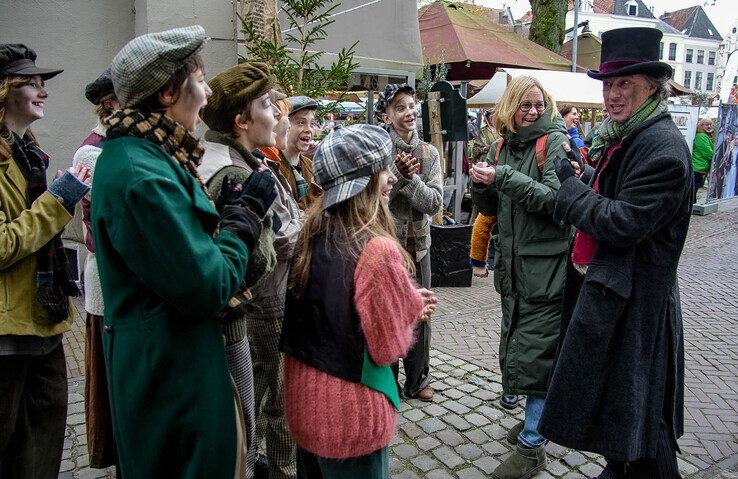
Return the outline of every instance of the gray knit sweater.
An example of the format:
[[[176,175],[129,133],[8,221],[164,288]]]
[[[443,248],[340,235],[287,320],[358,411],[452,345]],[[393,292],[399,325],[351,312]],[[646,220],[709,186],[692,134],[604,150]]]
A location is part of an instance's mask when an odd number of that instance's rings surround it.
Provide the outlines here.
[[[389,132],[393,142],[393,160],[400,151],[411,153],[422,162],[421,172],[413,175],[411,179],[403,177],[392,162],[390,166],[393,173],[397,176],[398,180],[391,193],[389,207],[395,219],[398,237],[402,245],[407,245],[409,233],[415,237],[415,260],[419,262],[428,252],[430,245],[430,217],[436,214],[442,208],[443,190],[441,175],[440,157],[436,148],[430,144],[420,141],[417,131],[413,131],[413,137],[408,145],[391,127]]]

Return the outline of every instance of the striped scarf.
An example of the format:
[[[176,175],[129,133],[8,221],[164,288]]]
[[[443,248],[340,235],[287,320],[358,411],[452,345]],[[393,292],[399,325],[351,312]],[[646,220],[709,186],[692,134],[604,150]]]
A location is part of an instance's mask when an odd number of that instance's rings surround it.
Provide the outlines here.
[[[57,234],[36,252],[37,271],[36,284],[36,297],[40,304],[48,311],[50,320],[55,323],[65,320],[70,314],[68,296],[79,296],[80,292],[75,283],[70,272],[68,259],[62,243],[61,235]],[[27,182],[26,193],[27,207],[30,209],[35,200],[47,190],[46,173],[49,163],[49,157],[39,147],[31,136],[27,135],[23,138],[13,133],[13,141],[12,145],[13,157]]]
[[[199,176],[196,169],[204,152],[204,148],[201,142],[189,132],[186,128],[169,117],[160,113],[145,113],[131,109],[125,109],[117,112],[104,120],[104,126],[108,128],[107,133],[107,139],[123,136],[133,136],[150,141],[162,147],[177,163],[184,171],[194,177],[206,196],[210,197],[206,187]]]
[[[648,99],[635,113],[622,123],[615,122],[609,117],[605,118],[598,128],[596,133],[593,139],[589,154],[589,158],[594,164],[598,164],[609,147],[629,134],[637,127],[643,123],[668,111],[668,102],[657,97],[653,96]]]

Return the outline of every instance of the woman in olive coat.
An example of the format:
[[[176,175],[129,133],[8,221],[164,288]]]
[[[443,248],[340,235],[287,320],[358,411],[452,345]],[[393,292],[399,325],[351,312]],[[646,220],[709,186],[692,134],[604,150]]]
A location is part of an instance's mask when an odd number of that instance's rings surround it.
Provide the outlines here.
[[[500,359],[504,391],[512,394],[527,395],[525,420],[513,428],[508,440],[517,444],[516,452],[493,472],[496,478],[505,479],[526,477],[545,467],[545,439],[538,433],[537,428],[547,389],[547,382],[558,339],[569,230],[558,226],[552,219],[556,193],[560,185],[554,170],[553,157],[566,155],[561,144],[567,141],[563,122],[557,112],[555,102],[533,77],[520,77],[510,83],[497,108],[494,121],[496,129],[503,134],[503,139],[493,145],[488,156],[488,163],[478,162],[471,170],[473,200],[482,214],[496,216],[499,233],[495,238],[495,261],[494,284],[501,297],[503,318],[500,346]]]

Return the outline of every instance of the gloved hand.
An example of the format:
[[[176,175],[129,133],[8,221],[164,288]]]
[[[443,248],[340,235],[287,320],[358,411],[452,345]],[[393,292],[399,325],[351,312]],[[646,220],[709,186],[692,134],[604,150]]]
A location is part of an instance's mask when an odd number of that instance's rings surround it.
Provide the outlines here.
[[[221,186],[220,194],[215,204],[217,211],[221,212],[226,204],[234,204],[238,199],[242,191],[242,185],[238,183],[227,174],[223,179]]]
[[[234,205],[245,206],[249,208],[262,220],[273,203],[277,196],[275,185],[275,178],[269,170],[263,171],[254,171],[243,184],[240,194],[236,197],[229,200],[226,205]]]
[[[228,230],[236,234],[247,246],[250,253],[252,252],[255,244],[261,234],[262,226],[261,220],[257,216],[250,208],[246,208],[240,205],[228,204],[223,207],[220,218],[220,230]]]
[[[568,158],[572,161],[576,161],[579,165],[579,170],[584,172],[584,167],[585,163],[581,152],[577,146],[573,139],[569,139],[569,145],[570,149],[568,150],[565,149]]]
[[[569,179],[571,177],[576,177],[574,169],[571,164],[571,160],[567,157],[568,158],[562,158],[557,155],[554,159],[555,172],[561,184],[563,184],[565,180]]]

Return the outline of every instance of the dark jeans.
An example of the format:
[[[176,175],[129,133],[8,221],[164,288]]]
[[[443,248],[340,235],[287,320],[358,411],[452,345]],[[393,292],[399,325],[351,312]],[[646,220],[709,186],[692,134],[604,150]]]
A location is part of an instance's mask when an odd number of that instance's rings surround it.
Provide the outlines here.
[[[706,179],[706,173],[694,172],[694,178],[692,196],[692,204],[696,204],[697,200],[697,193],[699,189],[703,187]]]
[[[429,371],[429,359],[431,336],[431,318],[417,324],[415,332],[416,341],[413,345],[405,358],[401,359],[405,373],[405,385],[401,390],[406,397],[414,397],[431,382],[432,377]],[[416,278],[423,288],[431,289],[431,281],[430,254],[428,253],[421,261],[416,263]],[[399,374],[399,361],[390,366],[397,382]],[[398,389],[400,388],[398,381]]]
[[[388,448],[385,447],[367,455],[354,458],[342,459],[328,459],[317,456],[299,447],[297,447],[297,479],[390,479],[389,469]]]
[[[654,459],[649,458],[639,459],[628,463],[619,461],[615,461],[605,458],[607,462],[607,466],[599,478],[604,479],[681,479],[678,469],[676,457],[676,450],[675,441],[663,418],[660,425],[656,456],[658,456]]]
[[[57,477],[61,461],[65,431],[67,407],[67,382],[65,358],[62,344],[48,354],[39,356],[23,355],[0,356],[0,478],[5,479],[51,479]]]

